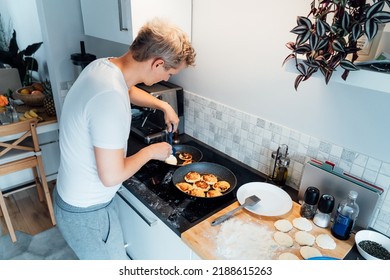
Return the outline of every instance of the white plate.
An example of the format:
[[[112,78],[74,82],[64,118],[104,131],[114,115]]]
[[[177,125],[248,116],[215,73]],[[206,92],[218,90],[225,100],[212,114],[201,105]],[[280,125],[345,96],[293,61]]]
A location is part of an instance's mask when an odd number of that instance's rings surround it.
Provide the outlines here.
[[[248,211],[256,214],[264,216],[279,216],[284,214],[291,210],[292,206],[292,199],[285,191],[278,187],[274,185],[268,183],[258,182],[253,182],[242,185],[238,190],[237,193],[237,198],[240,204],[243,204],[246,198],[252,195],[256,195],[262,200],[256,204],[257,205],[245,207]]]

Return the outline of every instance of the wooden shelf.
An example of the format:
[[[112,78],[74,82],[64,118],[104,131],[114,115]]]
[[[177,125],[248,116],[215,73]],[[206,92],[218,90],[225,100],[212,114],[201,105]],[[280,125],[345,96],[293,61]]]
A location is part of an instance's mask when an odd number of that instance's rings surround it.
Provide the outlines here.
[[[340,67],[333,73],[332,77],[328,83],[334,83],[334,82],[346,85],[363,88],[371,90],[378,91],[386,93],[390,93],[390,74],[371,71],[365,70],[351,71],[348,76],[346,80],[342,80],[341,76],[345,70]],[[285,65],[285,71],[293,73],[298,73],[295,67],[295,61],[290,59]],[[324,80],[323,76],[319,71],[311,77],[316,77]],[[303,60],[299,59],[300,63]]]

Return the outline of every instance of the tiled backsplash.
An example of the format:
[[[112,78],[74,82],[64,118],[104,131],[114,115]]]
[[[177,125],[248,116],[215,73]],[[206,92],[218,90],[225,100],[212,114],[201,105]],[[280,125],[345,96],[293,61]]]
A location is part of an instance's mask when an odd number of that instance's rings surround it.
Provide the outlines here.
[[[304,165],[309,159],[316,159],[322,161],[331,161],[348,173],[383,188],[385,191],[381,196],[378,206],[379,212],[374,218],[371,226],[377,230],[390,235],[390,197],[389,193],[390,181],[390,163],[382,161],[338,145],[321,140],[261,118],[261,117],[249,114],[190,92],[185,91],[184,99],[185,111],[185,132],[189,135],[260,171],[265,174],[269,173],[271,162],[271,153],[283,144],[287,144],[289,149],[290,164],[287,185],[298,189]]]

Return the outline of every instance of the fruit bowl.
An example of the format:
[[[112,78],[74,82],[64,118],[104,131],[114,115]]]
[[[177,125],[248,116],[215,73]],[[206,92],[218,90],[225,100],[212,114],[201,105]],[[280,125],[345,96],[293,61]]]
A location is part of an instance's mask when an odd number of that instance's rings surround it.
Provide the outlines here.
[[[45,97],[45,94],[40,91],[34,89],[34,87],[30,86],[26,86],[16,90],[12,95],[14,99],[18,99],[22,101],[23,101],[23,103],[29,106],[43,106],[43,101]]]
[[[355,242],[358,250],[361,255],[367,260],[380,260],[384,258],[378,258],[378,252],[377,254],[378,249],[375,250],[376,253],[372,253],[366,252],[374,249],[372,247],[378,247],[377,243],[381,246],[380,251],[382,252],[381,256],[383,256],[383,252],[387,252],[387,254],[390,254],[390,239],[384,235],[378,232],[371,230],[361,230],[356,233],[355,238]],[[361,242],[368,242],[371,244],[365,244]]]

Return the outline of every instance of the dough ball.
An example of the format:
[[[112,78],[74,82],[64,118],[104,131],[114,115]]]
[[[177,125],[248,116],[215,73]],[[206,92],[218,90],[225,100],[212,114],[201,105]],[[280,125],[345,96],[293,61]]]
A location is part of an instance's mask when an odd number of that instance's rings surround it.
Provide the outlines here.
[[[280,260],[299,260],[299,258],[294,254],[289,252],[285,252],[285,253],[280,254],[278,258]]]
[[[317,249],[313,247],[309,246],[303,246],[302,248],[301,246],[300,252],[301,256],[305,259],[308,259],[316,257],[320,257],[322,256],[321,252]]]
[[[173,155],[171,155],[164,161],[168,164],[173,165],[177,165],[177,158]]]
[[[293,221],[293,226],[300,230],[305,231],[311,231],[313,226],[312,227],[312,223],[306,218],[301,217],[299,218],[295,218]]]
[[[283,232],[278,231],[276,232],[275,232],[273,236],[275,241],[280,245],[282,246],[289,247],[293,246],[293,239],[288,234]]]
[[[310,246],[314,245],[315,240],[315,236],[305,231],[299,231],[295,233],[295,240],[299,245],[304,246]]]
[[[336,248],[336,243],[332,237],[328,234],[321,234],[316,237],[316,243],[320,248],[333,250],[334,249]]]
[[[276,229],[282,232],[289,232],[293,227],[293,226],[289,220],[285,219],[282,219],[275,221],[274,225]]]

